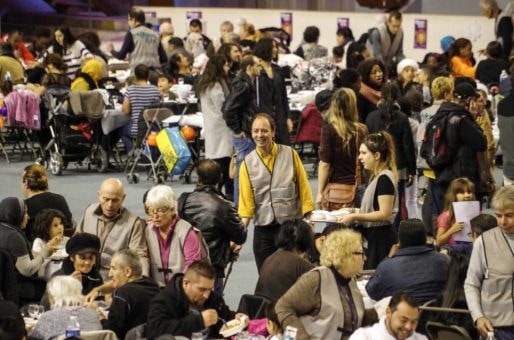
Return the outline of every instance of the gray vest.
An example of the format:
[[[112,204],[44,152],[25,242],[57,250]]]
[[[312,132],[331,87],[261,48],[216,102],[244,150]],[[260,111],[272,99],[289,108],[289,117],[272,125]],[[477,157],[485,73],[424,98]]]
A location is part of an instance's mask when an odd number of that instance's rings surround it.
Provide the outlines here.
[[[319,313],[315,315],[305,315],[298,318],[309,335],[309,339],[314,340],[321,340],[330,339],[334,340],[342,338],[342,330],[344,326],[344,313],[339,289],[336,282],[334,275],[328,267],[318,267],[312,270],[320,272],[320,284],[321,304]],[[350,289],[357,313],[358,325],[360,328],[364,313],[364,302],[354,279],[352,279],[349,284]]]
[[[297,180],[294,165],[293,148],[283,145],[278,145],[278,150],[271,173],[255,150],[246,156],[244,160],[254,195],[255,208],[254,219],[254,225],[259,226],[265,226],[275,222],[282,223],[287,220],[297,218],[301,218],[301,212]]]
[[[138,27],[131,29],[134,44],[134,48],[129,57],[129,63],[132,73],[138,64],[143,64],[149,67],[160,68],[158,49],[160,41],[158,34],[143,25],[138,26]]]
[[[99,203],[88,206],[85,212],[82,224],[83,228],[82,232],[90,233],[99,237],[101,242],[100,255],[100,272],[104,280],[108,280],[108,274],[112,258],[117,251],[128,248],[134,229],[135,224],[140,220],[140,218],[125,208],[123,208],[119,216],[114,220],[114,224],[110,230],[103,237],[100,234],[99,226],[101,216],[97,215],[95,212],[99,207]]]
[[[200,231],[184,220],[179,219],[175,225],[172,237],[168,259],[168,267],[164,269],[162,264],[160,247],[157,234],[149,224],[145,229],[145,238],[148,246],[150,261],[150,275],[160,287],[164,287],[175,273],[180,273],[183,271],[185,263],[185,258],[183,248],[186,238],[192,227],[200,241],[200,245],[202,249],[202,259],[209,259],[208,247]]]
[[[382,54],[383,57],[383,61],[387,66],[392,64],[393,59],[396,55],[402,43],[403,39],[403,31],[401,26],[395,35],[393,41],[391,41],[389,33],[385,23],[378,26],[377,29],[380,37]],[[399,60],[395,61],[398,62]]]
[[[483,313],[492,323],[494,327],[509,326],[514,326],[514,309],[513,305],[514,293],[513,289],[514,261],[514,249],[511,249],[500,228],[497,227],[482,234],[482,236],[486,266],[486,273],[482,282],[481,297],[481,302]]]
[[[360,213],[367,213],[374,212],[373,204],[376,188],[378,182],[378,178],[382,175],[388,176],[394,185],[395,189],[394,201],[393,210],[391,215],[389,221],[364,222],[365,227],[375,227],[387,225],[392,224],[398,211],[398,198],[397,187],[392,171],[388,170],[383,170],[369,183],[367,187],[363,196],[361,204]]]

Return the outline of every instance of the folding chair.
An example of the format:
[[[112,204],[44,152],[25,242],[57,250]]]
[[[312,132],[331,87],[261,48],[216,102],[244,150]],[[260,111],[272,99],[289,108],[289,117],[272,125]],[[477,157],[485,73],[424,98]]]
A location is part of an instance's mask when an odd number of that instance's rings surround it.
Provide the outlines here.
[[[314,176],[317,171],[317,167],[319,160],[318,149],[319,149],[321,134],[321,128],[323,120],[322,115],[314,104],[308,104],[302,111],[299,119],[293,143],[295,148],[298,152],[304,162],[308,157],[314,161],[314,165],[312,175]]]
[[[264,297],[255,295],[247,294],[243,294],[241,297],[238,308],[238,312],[242,312],[249,316],[250,319],[257,319],[266,317],[266,309],[270,301]]]
[[[150,167],[148,171],[148,179],[153,179],[154,183],[157,184],[163,183],[167,177],[167,172],[163,171],[162,173],[158,171],[158,167],[161,162],[162,158],[160,155],[157,160],[154,160],[151,154],[150,146],[148,144],[148,137],[152,131],[159,131],[163,129],[163,121],[173,115],[173,112],[167,108],[158,107],[156,108],[148,108],[143,111],[143,118],[146,124],[147,129],[142,138],[137,138],[135,145],[139,147],[135,154],[135,157],[132,163],[131,169],[127,175],[127,181],[130,183],[139,183],[139,175],[134,171],[138,165]],[[146,164],[139,164],[140,161],[145,150],[149,151],[148,159],[150,163]],[[131,163],[129,158],[125,172],[127,170]]]
[[[463,328],[459,326],[453,325],[447,325],[442,323],[430,321],[426,325],[426,329],[429,339],[434,340],[472,340],[472,339],[468,332]]]

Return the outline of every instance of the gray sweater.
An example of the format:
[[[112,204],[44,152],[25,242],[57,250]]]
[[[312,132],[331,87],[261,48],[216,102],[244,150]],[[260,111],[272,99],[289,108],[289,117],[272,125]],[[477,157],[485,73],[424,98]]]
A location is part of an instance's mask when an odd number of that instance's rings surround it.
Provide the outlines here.
[[[38,339],[49,340],[60,335],[64,335],[67,326],[70,321],[70,316],[77,316],[77,320],[80,326],[81,331],[89,331],[102,330],[102,326],[95,311],[89,307],[65,307],[59,308],[43,313],[31,334],[29,335],[29,339]]]

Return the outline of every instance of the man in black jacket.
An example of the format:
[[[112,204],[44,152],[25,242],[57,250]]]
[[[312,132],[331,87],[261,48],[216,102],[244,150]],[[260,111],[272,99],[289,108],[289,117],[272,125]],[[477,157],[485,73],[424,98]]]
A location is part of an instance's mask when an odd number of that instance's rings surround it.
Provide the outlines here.
[[[151,301],[159,292],[159,287],[153,280],[142,275],[141,257],[134,251],[127,248],[116,253],[112,259],[109,274],[115,289],[112,295],[112,302],[109,310],[108,319],[101,320],[104,329],[109,329],[115,332],[119,339],[123,339],[128,331],[137,326],[146,322]]]
[[[152,301],[148,318],[146,335],[150,340],[165,334],[190,338],[194,332],[203,332],[204,338],[219,337],[218,333],[223,323],[221,319],[226,320],[248,318],[243,314],[234,312],[229,309],[221,296],[212,291],[214,285],[215,271],[211,264],[203,260],[192,263],[184,274],[176,273],[166,287]]]
[[[222,107],[223,115],[227,125],[233,132],[233,142],[236,153],[236,175],[234,179],[234,203],[238,205],[239,188],[238,187],[239,167],[245,156],[255,149],[255,144],[251,136],[251,125],[253,117],[256,112],[259,100],[254,83],[255,78],[260,74],[260,67],[258,58],[254,56],[250,55],[243,58],[241,65],[241,72],[232,80],[231,90]]]
[[[209,248],[209,254],[211,262],[216,271],[216,278],[214,287],[214,291],[221,295],[223,291],[223,281],[225,268],[233,256],[237,256],[242,244],[246,241],[246,229],[232,202],[228,201],[218,189],[218,184],[220,183],[222,175],[219,164],[212,160],[202,160],[197,168],[198,180],[198,185],[192,193],[183,193],[178,200],[178,213],[180,217],[202,231],[203,236]]]

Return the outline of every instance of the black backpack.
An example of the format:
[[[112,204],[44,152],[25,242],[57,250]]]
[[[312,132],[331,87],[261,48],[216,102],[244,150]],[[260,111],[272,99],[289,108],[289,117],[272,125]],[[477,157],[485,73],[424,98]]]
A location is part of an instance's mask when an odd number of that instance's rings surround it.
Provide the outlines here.
[[[420,155],[427,163],[430,168],[436,171],[442,170],[450,164],[455,155],[455,151],[448,139],[447,129],[450,123],[450,119],[454,117],[460,121],[462,115],[446,112],[437,112],[427,124],[425,130],[424,135],[420,149]]]

